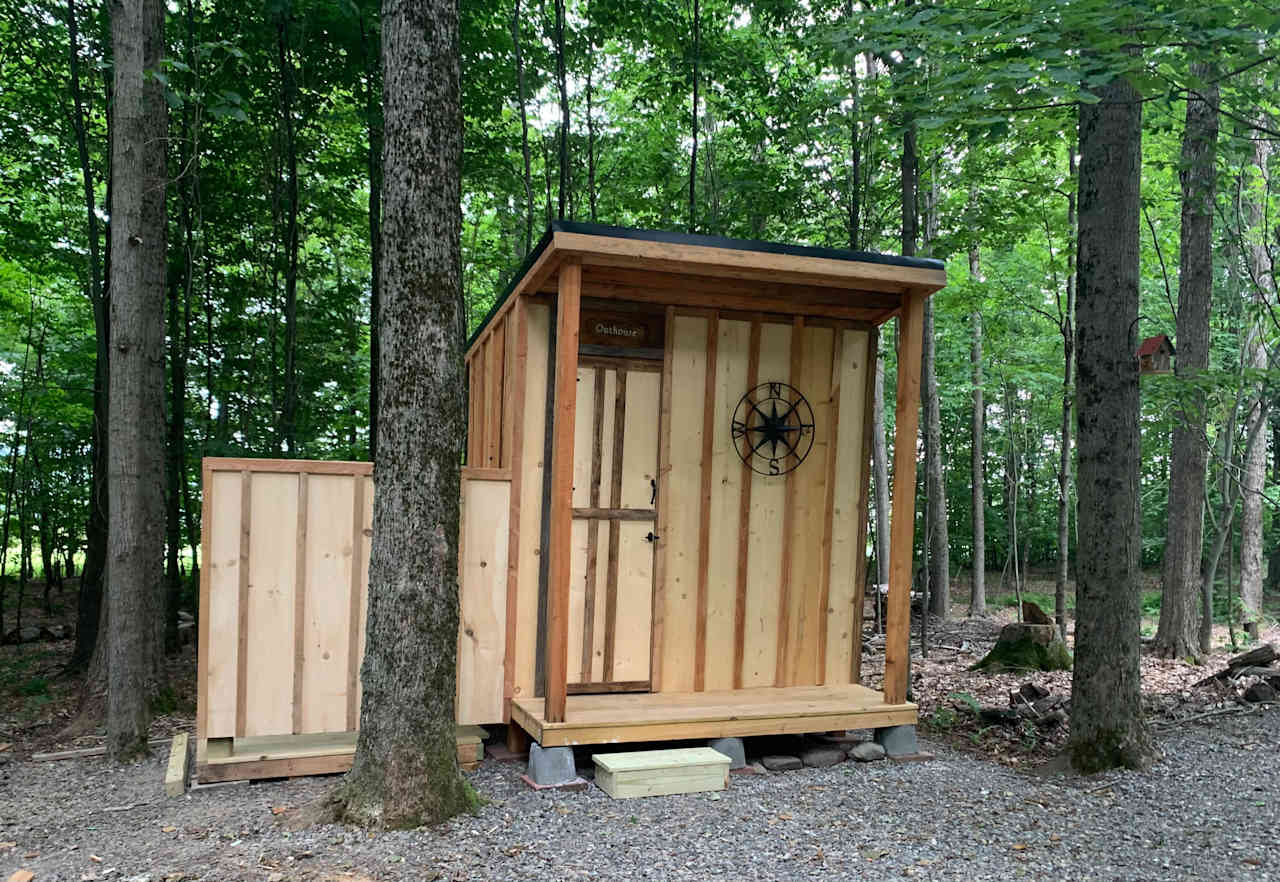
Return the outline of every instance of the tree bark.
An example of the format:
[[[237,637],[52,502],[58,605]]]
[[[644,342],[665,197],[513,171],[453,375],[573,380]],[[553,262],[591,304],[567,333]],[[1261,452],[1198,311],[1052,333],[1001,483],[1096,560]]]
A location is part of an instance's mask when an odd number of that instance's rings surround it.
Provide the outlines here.
[[[1266,473],[1266,433],[1253,427],[1254,420],[1265,426],[1268,416],[1268,400],[1265,385],[1259,381],[1255,387],[1248,425],[1249,440],[1243,463],[1240,534],[1240,595],[1244,628],[1251,638],[1257,638],[1263,600],[1263,495]],[[1269,164],[1272,147],[1268,140],[1253,141],[1253,161],[1259,181],[1246,198],[1249,227],[1246,250],[1255,304],[1264,311],[1272,300],[1271,268],[1268,250],[1267,214],[1264,207],[1269,194]],[[1246,354],[1248,368],[1260,373],[1266,371],[1270,362],[1263,337],[1262,318],[1253,322],[1248,332]]]
[[[277,24],[277,45],[281,84],[281,112],[284,140],[287,209],[285,287],[285,341],[284,346],[285,370],[282,415],[282,438],[286,454],[297,455],[297,422],[298,402],[297,349],[298,345],[297,290],[299,254],[299,205],[298,160],[293,104],[295,99],[296,79],[289,43],[289,26],[292,13],[291,3],[285,3],[280,12]]]
[[[81,671],[88,665],[98,637],[98,623],[102,608],[106,553],[108,494],[107,448],[109,339],[109,307],[102,282],[104,277],[100,260],[99,229],[93,167],[88,147],[85,101],[80,77],[79,32],[75,0],[67,1],[72,119],[82,179],[88,254],[88,291],[95,331],[95,363],[90,457],[91,463],[88,521],[86,527],[86,553],[77,602],[77,620],[75,646],[67,666],[68,671]]]
[[[525,231],[523,255],[527,255],[532,250],[534,206],[532,185],[526,89],[523,59],[521,44],[521,0],[514,0],[512,23],[512,34],[517,85],[517,95],[520,112],[522,137],[523,179],[525,198]]]
[[[1175,328],[1177,352],[1174,374],[1179,386],[1178,410],[1172,434],[1167,531],[1161,609],[1153,650],[1167,659],[1195,656],[1199,642],[1198,627],[1207,457],[1205,393],[1194,380],[1209,364],[1210,324],[1213,278],[1213,221],[1216,179],[1215,159],[1218,132],[1217,85],[1208,85],[1196,96],[1188,96],[1181,156],[1181,234],[1178,303]],[[1192,73],[1205,78],[1210,68],[1195,64]]]
[[[941,439],[939,394],[936,367],[933,301],[928,297],[924,307],[922,358],[922,400],[924,415],[924,431],[927,534],[929,548],[928,563],[929,607],[931,612],[944,620],[950,616],[950,568],[946,492]],[[926,197],[925,226],[924,237],[926,253],[931,253],[933,244],[937,237],[937,175],[931,172]]]
[[[889,550],[890,546],[888,461],[886,436],[884,383],[885,377],[885,351],[882,345],[877,352],[873,396],[872,463],[873,474],[875,519],[875,548],[877,567],[877,585],[887,585],[889,578]]]
[[[334,798],[336,813],[348,822],[403,829],[439,822],[468,808],[472,801],[456,762],[454,699],[458,617],[457,581],[460,465],[463,439],[460,234],[461,110],[457,0],[384,0],[382,44],[385,119],[382,350],[379,453],[371,558],[360,727],[353,768]]]
[[[362,11],[360,16],[361,44],[365,69],[365,108],[367,141],[367,166],[369,185],[368,214],[371,268],[370,306],[369,459],[376,462],[378,421],[378,391],[380,383],[380,365],[379,320],[382,284],[381,261],[381,248],[382,132],[380,102],[381,83],[378,53],[369,49],[372,37]]]
[[[162,485],[164,438],[163,396],[164,390],[165,204],[166,172],[165,143],[167,111],[161,83],[146,74],[159,70],[164,44],[164,4],[159,0],[111,0],[114,83],[112,238],[111,320],[112,344],[110,390],[109,466],[113,505],[108,535],[110,569],[108,599],[111,627],[107,729],[109,756],[120,761],[146,752],[149,717],[148,694],[156,672],[155,615],[163,606],[164,494]]]
[[[972,373],[971,470],[972,496],[971,500],[973,543],[972,578],[969,611],[970,616],[986,616],[985,560],[986,554],[985,531],[985,462],[984,449],[985,409],[983,383],[983,335],[981,311],[975,310],[971,315],[972,335],[971,358]],[[974,245],[969,252],[970,278],[977,282],[983,281],[980,267],[978,246]]]
[[[1070,547],[1069,529],[1071,476],[1072,422],[1075,394],[1075,335],[1076,289],[1075,254],[1074,248],[1069,248],[1067,253],[1066,306],[1060,321],[1064,357],[1062,403],[1058,473],[1057,552],[1055,582],[1054,617],[1060,636],[1066,639],[1066,590],[1069,573]],[[1073,140],[1068,149],[1068,169],[1067,224],[1068,234],[1074,238],[1076,234],[1076,145]]]
[[[1095,90],[1099,102],[1079,105],[1080,164],[1078,258],[1078,477],[1080,542],[1077,566],[1077,617],[1069,752],[1075,769],[1087,773],[1114,767],[1144,768],[1154,753],[1142,715],[1140,681],[1140,531],[1138,482],[1140,465],[1139,386],[1134,342],[1139,300],[1139,233],[1142,97],[1124,77],[1117,77]]]

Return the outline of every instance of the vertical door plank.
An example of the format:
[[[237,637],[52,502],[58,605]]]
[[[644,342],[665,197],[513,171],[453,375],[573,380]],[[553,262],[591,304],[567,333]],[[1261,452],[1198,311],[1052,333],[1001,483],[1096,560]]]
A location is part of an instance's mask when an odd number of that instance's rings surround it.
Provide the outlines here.
[[[708,579],[710,556],[712,477],[712,460],[715,437],[715,406],[717,351],[719,339],[718,314],[714,314],[706,320],[705,357],[701,437],[702,441],[699,490],[700,516],[698,527],[697,572],[697,599],[695,641],[694,691],[705,690],[707,653]]]
[[[747,463],[743,462],[739,468],[740,495],[738,517],[737,573],[734,626],[733,688],[739,689],[744,687],[744,665],[747,628],[747,607],[750,558],[750,518],[752,503],[753,472]],[[743,394],[758,385],[762,330],[760,320],[751,321],[748,342],[747,377]]]

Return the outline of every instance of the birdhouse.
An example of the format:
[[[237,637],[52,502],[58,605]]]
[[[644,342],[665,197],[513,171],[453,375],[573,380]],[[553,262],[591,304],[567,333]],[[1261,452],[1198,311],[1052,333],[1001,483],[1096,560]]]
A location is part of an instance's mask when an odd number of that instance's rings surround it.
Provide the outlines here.
[[[1157,374],[1167,374],[1172,372],[1172,357],[1175,352],[1174,348],[1167,335],[1162,334],[1144,339],[1137,352],[1140,375]]]

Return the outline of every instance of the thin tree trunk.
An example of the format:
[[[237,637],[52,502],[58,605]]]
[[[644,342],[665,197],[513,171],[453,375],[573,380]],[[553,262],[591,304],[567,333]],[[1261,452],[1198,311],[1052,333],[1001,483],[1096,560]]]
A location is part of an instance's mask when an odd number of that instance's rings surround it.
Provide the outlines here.
[[[1266,470],[1266,434],[1250,426],[1248,434],[1251,439],[1244,456],[1241,507],[1240,594],[1243,627],[1251,638],[1257,639],[1263,600],[1263,498]],[[1250,230],[1246,252],[1252,282],[1253,300],[1263,310],[1273,300],[1267,226],[1269,219],[1264,206],[1270,194],[1269,165],[1272,147],[1268,140],[1253,141],[1253,162],[1259,178],[1259,187],[1247,197],[1247,213]],[[1267,371],[1269,360],[1263,337],[1262,319],[1257,319],[1249,327],[1246,354],[1248,366],[1259,373]],[[1251,408],[1250,419],[1266,424],[1268,397],[1263,383],[1255,386],[1255,406]]]
[[[1068,148],[1068,161],[1067,230],[1073,241],[1067,252],[1066,295],[1066,307],[1060,323],[1064,356],[1059,458],[1058,469],[1057,553],[1055,579],[1054,617],[1060,636],[1066,639],[1066,593],[1069,574],[1070,550],[1070,521],[1072,432],[1075,391],[1075,342],[1076,282],[1074,241],[1076,234],[1076,145],[1073,139]]]
[[[928,297],[924,309],[922,363],[922,384],[924,420],[925,474],[927,505],[928,583],[930,587],[928,606],[933,614],[945,620],[950,617],[950,564],[945,479],[942,450],[940,406],[936,367],[933,301]],[[934,170],[930,174],[926,200],[924,240],[926,253],[930,253],[937,236],[937,176]]]
[[[1182,193],[1180,262],[1176,330],[1177,352],[1175,375],[1179,389],[1178,410],[1172,434],[1167,528],[1161,610],[1153,649],[1167,659],[1193,657],[1199,644],[1198,624],[1205,499],[1205,478],[1207,459],[1205,393],[1194,380],[1209,364],[1209,334],[1213,278],[1213,221],[1216,179],[1215,159],[1218,132],[1217,85],[1208,85],[1198,97],[1188,96],[1180,172]],[[1194,74],[1211,80],[1209,66],[1193,65]]]
[[[884,383],[885,379],[885,353],[883,347],[879,347],[876,358],[873,397],[872,459],[875,517],[875,546],[878,585],[887,585],[889,577],[889,494],[887,445],[886,440]]]
[[[521,35],[521,0],[514,0],[514,5],[511,30],[514,48],[514,56],[517,84],[517,94],[520,112],[522,138],[523,182],[525,197],[525,231],[523,255],[529,253],[532,248],[534,208],[534,201],[532,189],[531,162],[525,79]]]
[[[295,73],[289,45],[289,26],[292,13],[291,4],[286,3],[280,12],[277,27],[278,60],[281,78],[281,113],[283,128],[285,161],[287,166],[286,197],[288,201],[285,284],[285,371],[282,422],[282,436],[286,453],[293,457],[297,452],[298,377],[297,372],[298,325],[297,289],[299,254],[299,197],[297,148],[293,106],[296,90]]]
[[[1141,618],[1139,479],[1140,460],[1139,387],[1133,335],[1138,316],[1142,96],[1124,78],[1116,78],[1096,90],[1098,102],[1079,105],[1080,151],[1078,261],[1078,486],[1081,541],[1077,565],[1076,648],[1073,672],[1071,733],[1068,748],[1075,769],[1087,773],[1118,766],[1141,768],[1149,763],[1154,752],[1142,717],[1139,627]]]
[[[688,186],[688,228],[690,232],[697,232],[696,201],[695,190],[699,126],[699,115],[698,110],[699,98],[700,52],[700,0],[692,0],[693,50],[692,75],[692,95],[690,128],[692,141],[690,159],[690,168]]]
[[[592,222],[597,222],[596,159],[596,137],[593,102],[593,73],[595,65],[595,49],[590,18],[590,4],[588,0],[586,7],[587,68],[585,85],[587,138],[587,191],[589,218]]]
[[[972,378],[971,461],[973,554],[971,590],[969,608],[969,616],[986,616],[985,474],[984,433],[986,416],[983,385],[983,332],[981,311],[976,310],[971,314],[972,336],[971,356]],[[975,244],[969,250],[970,278],[977,282],[982,282],[978,248]]]
[[[78,17],[74,0],[67,0],[70,81],[73,113],[72,118],[81,173],[85,213],[88,260],[88,290],[95,331],[95,364],[90,458],[91,468],[88,521],[86,527],[86,555],[79,588],[75,645],[67,667],[70,672],[84,669],[93,654],[102,607],[105,568],[108,496],[107,441],[109,347],[109,309],[102,281],[104,277],[100,257],[100,238],[93,168],[88,146],[85,104],[80,72]]]
[[[565,0],[555,0],[555,29],[557,80],[561,115],[558,140],[559,182],[557,205],[557,217],[562,220],[572,214],[570,204],[571,176],[568,141],[570,128],[570,109],[567,84],[565,31],[566,21]]]
[[[382,127],[380,123],[380,71],[377,52],[370,52],[371,37],[363,13],[360,17],[361,44],[365,69],[365,106],[367,141],[367,166],[369,185],[368,214],[371,268],[370,307],[369,441],[369,456],[371,461],[376,461],[378,428],[378,397],[380,378],[380,347],[379,324],[382,282],[381,253]]]
[[[384,0],[382,43],[385,124],[383,265],[384,281],[380,441],[371,553],[360,725],[352,770],[335,796],[335,813],[349,822],[406,829],[441,821],[471,807],[472,799],[456,761],[454,701],[458,619],[457,580],[460,466],[464,433],[460,263],[462,126],[457,0],[426,0],[411,4]]]
[[[847,225],[849,246],[850,250],[859,250],[861,241],[862,205],[861,167],[862,163],[861,148],[860,99],[860,86],[857,69],[857,54],[851,55],[847,70],[849,87],[850,107],[848,115],[850,147],[849,166],[846,178],[847,200]],[[855,23],[855,10],[853,0],[846,0],[844,11],[845,22],[851,26]]]
[[[163,606],[162,569],[164,532],[163,451],[165,228],[165,162],[166,106],[161,83],[145,74],[159,69],[164,45],[164,4],[158,0],[112,0],[115,126],[112,135],[113,195],[111,313],[112,341],[109,463],[113,502],[108,541],[110,562],[108,600],[111,627],[107,731],[109,756],[118,761],[146,752],[150,712],[147,698],[158,669],[154,617]]]

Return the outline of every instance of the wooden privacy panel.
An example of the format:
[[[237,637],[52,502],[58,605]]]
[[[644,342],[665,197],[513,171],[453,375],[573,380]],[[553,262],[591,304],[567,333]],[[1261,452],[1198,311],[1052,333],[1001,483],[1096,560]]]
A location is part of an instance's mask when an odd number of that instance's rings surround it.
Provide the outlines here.
[[[510,468],[513,456],[515,409],[513,405],[518,372],[515,365],[519,355],[513,310],[490,324],[466,354],[468,403],[467,465],[474,468]]]
[[[215,459],[204,461],[203,556],[198,673],[198,738],[205,739],[351,732],[357,728],[360,699],[359,670],[364,650],[369,555],[374,491],[369,463]],[[457,705],[460,724],[502,721],[507,602],[509,485],[507,480],[464,480],[460,567],[460,614]]]
[[[668,330],[671,405],[662,436],[669,468],[660,505],[667,524],[661,547],[663,583],[659,588],[661,678],[656,691],[671,692],[857,682],[860,645],[861,582],[865,576],[866,440],[868,367],[873,357],[870,331],[847,323],[699,311],[677,312]],[[787,475],[760,475],[740,461],[729,430],[735,408],[748,389],[772,381],[791,384],[807,398],[814,412],[814,441],[805,461]]]

